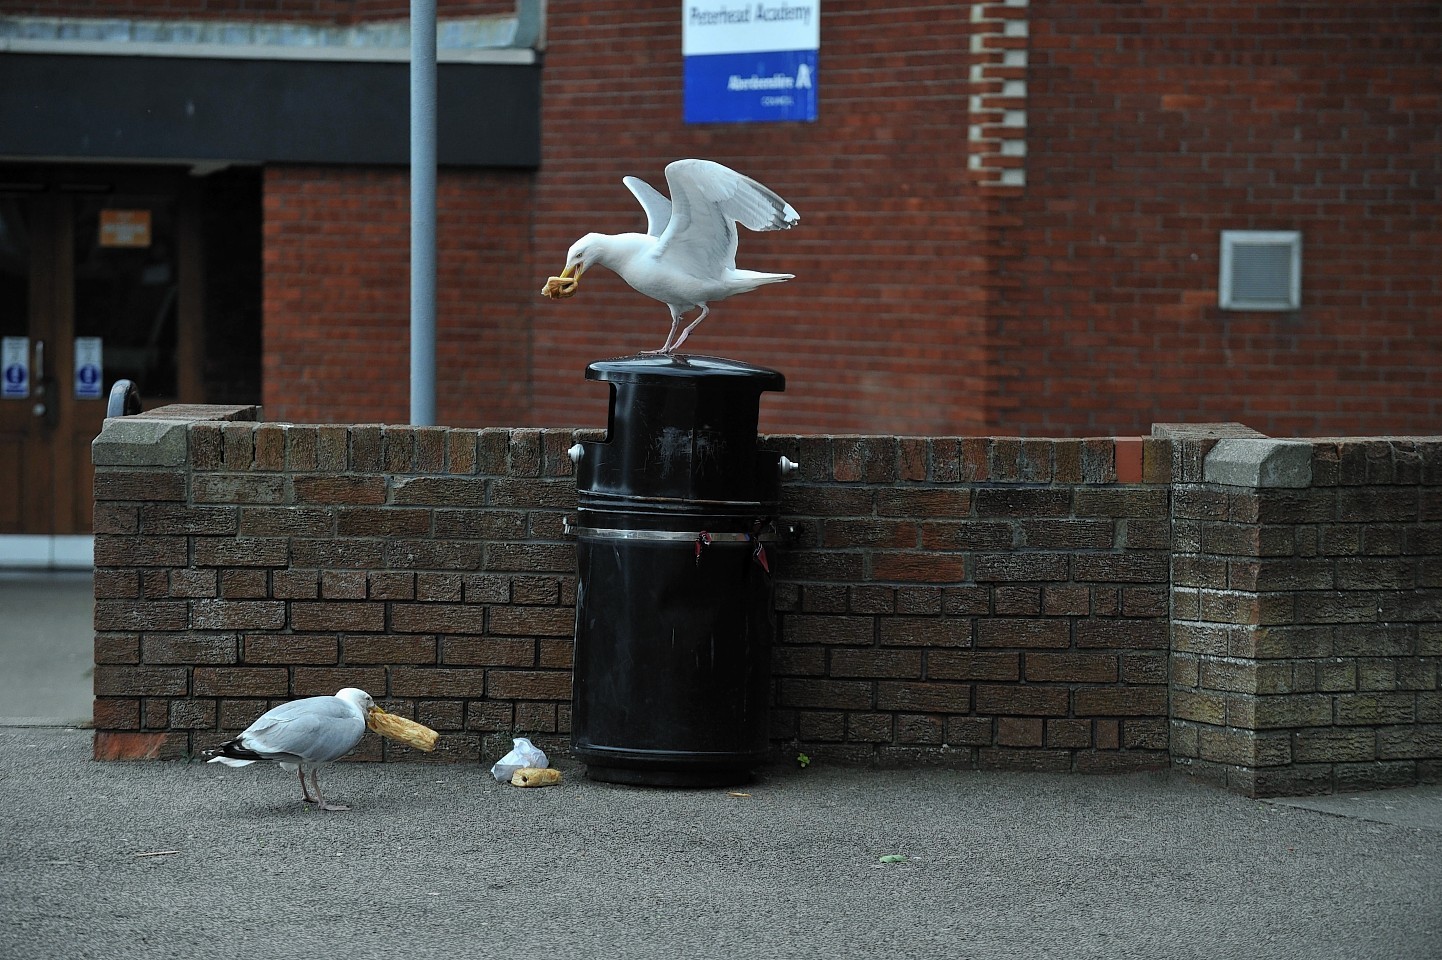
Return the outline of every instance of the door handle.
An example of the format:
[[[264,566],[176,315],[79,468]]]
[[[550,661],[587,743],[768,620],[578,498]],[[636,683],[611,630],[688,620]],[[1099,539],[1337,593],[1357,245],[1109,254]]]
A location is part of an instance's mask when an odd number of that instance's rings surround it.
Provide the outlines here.
[[[32,408],[33,415],[44,420],[46,427],[52,428],[56,425],[58,417],[58,409],[50,393],[51,384],[45,373],[45,340],[37,339],[34,345],[33,380],[35,387],[35,402]]]

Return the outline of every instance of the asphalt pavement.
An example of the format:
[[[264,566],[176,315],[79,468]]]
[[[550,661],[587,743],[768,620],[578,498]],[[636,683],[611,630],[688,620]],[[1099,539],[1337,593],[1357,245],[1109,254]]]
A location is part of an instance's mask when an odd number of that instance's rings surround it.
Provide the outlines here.
[[[0,682],[0,726],[33,724],[86,725],[91,722],[94,651],[93,608],[93,578],[89,572],[46,572],[0,571]]]
[[[348,812],[321,813],[301,805],[296,779],[270,764],[237,769],[196,762],[94,762],[89,731],[59,728],[0,727],[0,958],[256,958],[379,957],[864,958],[898,955],[927,958],[1436,958],[1442,938],[1442,833],[1436,821],[1385,822],[1242,798],[1164,774],[1113,776],[886,771],[820,766],[770,770],[741,790],[660,790],[593,783],[563,761],[564,782],[535,790],[496,784],[480,766],[419,763],[337,765],[325,778],[328,798],[352,805]]]
[[[342,763],[323,774],[327,797],[353,809],[325,814],[302,805],[296,778],[268,764],[236,769],[199,762],[94,762],[90,731],[62,725],[0,725],[0,960],[234,958],[251,960],[479,957],[618,958],[1099,958],[1412,958],[1436,960],[1442,940],[1442,787],[1282,801],[1251,801],[1165,773],[1105,776],[855,769],[821,764],[763,770],[755,783],[736,790],[660,790],[595,783],[564,759],[562,784],[534,790],[496,784],[483,767],[429,763]],[[43,609],[11,597],[8,611]],[[74,685],[71,664],[51,666]]]

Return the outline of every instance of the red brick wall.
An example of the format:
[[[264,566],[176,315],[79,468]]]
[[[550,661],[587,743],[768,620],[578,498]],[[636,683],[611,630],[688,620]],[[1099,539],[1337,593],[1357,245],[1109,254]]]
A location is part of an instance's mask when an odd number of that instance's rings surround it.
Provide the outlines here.
[[[1144,0],[1128,3],[1034,0],[1026,8],[1027,36],[1005,42],[1027,49],[1025,151],[1025,187],[985,187],[968,168],[972,4],[829,1],[823,4],[818,123],[686,126],[681,119],[680,9],[669,0],[552,0],[544,74],[544,164],[537,173],[444,173],[440,417],[449,424],[598,424],[603,406],[580,379],[588,361],[660,345],[667,311],[598,269],[573,301],[545,302],[535,292],[580,233],[636,229],[641,215],[619,178],[636,173],[660,185],[664,162],[682,156],[713,157],[776,187],[803,215],[798,230],[742,237],[740,264],[797,273],[797,279],[721,303],[689,343],[696,349],[777,367],[790,384],[764,411],[763,429],[807,433],[1088,435],[1140,433],[1155,421],[1243,420],[1274,436],[1434,433],[1442,411],[1442,157],[1441,24],[1434,4],[1329,2],[1283,5],[1243,0]],[[402,172],[277,168],[266,176],[266,403],[269,417],[328,421],[405,420],[406,190]],[[1289,313],[1223,312],[1216,305],[1219,231],[1235,227],[1303,231],[1303,308]],[[404,3],[279,3],[255,16],[326,20],[405,15]],[[137,3],[103,6],[109,15],[252,15],[243,2]],[[100,8],[71,2],[21,8],[6,0],[0,10],[82,13]],[[509,4],[442,4],[447,15],[509,8]]]
[[[310,422],[405,422],[409,411],[409,183],[405,170],[268,166],[264,186],[264,407],[270,419]],[[530,352],[526,323],[531,299],[527,216],[533,192],[532,178],[522,173],[445,170],[438,181],[437,411],[440,422],[460,426],[527,422],[527,384],[524,375]]]
[[[1046,441],[991,438],[798,437],[769,439],[802,466],[783,488],[782,515],[801,526],[801,540],[776,563],[780,636],[773,667],[777,688],[772,735],[815,756],[873,763],[1095,772],[1150,767],[1166,761],[1170,443],[1138,438]]]
[[[769,436],[763,444],[801,464],[782,486],[781,519],[799,530],[796,541],[770,551],[778,618],[772,657],[771,735],[774,755],[881,764],[1093,771],[1174,765],[1249,796],[1354,789],[1438,780],[1442,765],[1442,441],[1381,438],[1278,443],[1234,424],[1159,427],[1160,437],[1070,439]],[[564,526],[576,503],[568,430],[254,423],[255,408],[172,408],[109,421],[95,443],[96,751],[100,759],[175,757],[213,746],[278,701],[355,685],[442,733],[437,759],[495,759],[522,733],[563,755],[569,746],[576,545]],[[370,739],[358,756],[377,760],[410,754]]]
[[[1010,284],[996,345],[999,404],[992,427],[1031,433],[1135,432],[1158,420],[1239,420],[1275,436],[1436,432],[1442,414],[1442,160],[1437,132],[1442,125],[1442,23],[1434,3],[1258,3],[1253,0],[1119,3],[1034,0],[1031,7],[1026,193],[1002,205],[1018,225],[1012,232],[1016,253],[1005,268]],[[1303,232],[1303,307],[1295,313],[1225,312],[1217,308],[1218,238],[1222,229],[1297,229]]]
[[[663,167],[672,159],[697,155],[726,163],[774,188],[798,209],[802,222],[794,230],[773,234],[741,233],[738,266],[795,273],[798,279],[721,302],[686,344],[694,352],[737,357],[779,369],[788,376],[788,391],[765,406],[763,427],[799,431],[929,433],[980,430],[986,355],[982,326],[980,201],[968,185],[965,168],[969,7],[956,3],[824,2],[818,114],[816,124],[687,125],[682,122],[680,7],[669,0],[560,0],[549,5],[549,41],[544,74],[544,164],[538,176],[535,245],[538,277],[559,272],[568,245],[587,231],[617,232],[645,228],[640,209],[619,180],[633,173],[664,190]],[[595,270],[573,300],[536,303],[535,423],[592,422],[595,401],[590,392],[575,390],[580,373],[591,360],[660,346],[670,322],[666,307],[639,296],[606,270]]]
[[[967,175],[968,5],[823,4],[819,121],[814,125],[686,127],[680,119],[678,18],[673,3],[574,5],[554,2],[546,74],[546,137],[536,227],[538,267],[553,273],[566,245],[586,228],[630,229],[637,211],[617,181],[625,172],[654,177],[673,156],[704,155],[733,163],[778,188],[803,214],[799,229],[772,237],[743,236],[741,261],[797,272],[797,281],[721,304],[693,340],[697,349],[764,362],[788,373],[789,389],[767,415],[773,429],[912,433],[977,431],[1078,436],[1143,432],[1156,420],[1243,420],[1275,435],[1434,431],[1442,409],[1442,337],[1442,162],[1437,147],[1442,26],[1430,4],[1083,3],[1038,1],[1029,7],[1025,188],[980,191]],[[537,353],[568,359],[552,369],[537,367],[534,416],[540,423],[576,420],[575,371],[596,355],[654,346],[664,334],[665,312],[608,277],[596,277],[577,300],[538,307]],[[1219,231],[1233,228],[1300,229],[1304,234],[1303,308],[1295,313],[1222,312],[1216,305]]]
[[[212,747],[278,701],[356,685],[442,732],[441,759],[494,758],[512,734],[525,734],[563,754],[568,745],[576,550],[562,523],[576,505],[568,429],[431,428],[199,421],[207,409],[174,409],[109,422],[96,447],[96,748],[98,757],[175,756]],[[1031,441],[788,436],[765,441],[803,465],[784,486],[783,516],[801,528],[797,545],[773,551],[779,621],[773,656],[772,738],[781,754],[890,763],[1089,770],[1165,765],[1169,444],[1145,440]],[[405,753],[371,740],[360,756],[373,759]]]
[[[359,685],[444,734],[437,759],[477,759],[483,736],[527,729],[550,749],[562,748],[569,722],[570,640],[574,618],[574,547],[563,541],[561,504],[575,498],[565,448],[574,440],[570,431],[183,422],[199,412],[169,407],[159,416],[180,419],[180,438],[167,435],[167,424],[133,418],[111,432],[134,426],[177,440],[181,464],[157,445],[101,442],[100,467],[96,488],[96,754],[103,758],[179,755],[209,747],[277,701]],[[381,743],[371,737],[357,756],[382,759]]]
[[[1317,441],[1306,446],[1311,482],[1300,488],[1208,484],[1201,469],[1179,470],[1172,491],[1171,755],[1178,770],[1253,797],[1343,792],[1442,780],[1442,494],[1442,441],[1377,438]]]

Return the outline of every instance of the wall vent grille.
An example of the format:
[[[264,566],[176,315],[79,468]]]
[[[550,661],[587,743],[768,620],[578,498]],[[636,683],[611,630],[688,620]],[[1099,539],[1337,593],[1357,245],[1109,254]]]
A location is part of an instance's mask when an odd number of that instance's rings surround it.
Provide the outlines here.
[[[1219,305],[1228,310],[1294,310],[1300,308],[1301,234],[1297,231],[1222,231]]]

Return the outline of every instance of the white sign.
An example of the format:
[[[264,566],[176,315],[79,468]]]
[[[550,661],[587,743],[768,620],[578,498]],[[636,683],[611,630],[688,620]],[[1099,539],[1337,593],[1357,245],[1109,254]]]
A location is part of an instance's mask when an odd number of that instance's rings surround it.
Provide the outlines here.
[[[820,27],[819,0],[773,0],[769,2],[740,3],[723,0],[699,0],[693,3],[683,3],[682,56],[803,50],[819,49]]]
[[[99,399],[102,394],[102,375],[103,340],[98,337],[76,337],[74,341],[74,387],[76,399]]]
[[[682,36],[685,86],[684,110],[687,123],[781,121],[815,121],[817,114],[816,80],[820,34],[820,0],[699,0],[682,2]]]
[[[4,337],[0,344],[0,397],[7,399],[23,399],[29,397],[29,339],[25,337]]]

